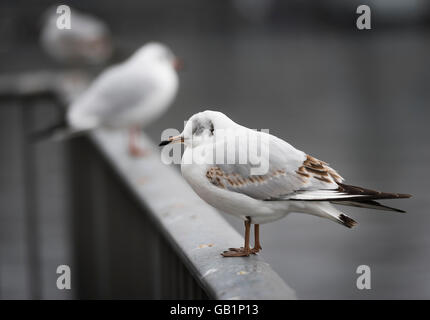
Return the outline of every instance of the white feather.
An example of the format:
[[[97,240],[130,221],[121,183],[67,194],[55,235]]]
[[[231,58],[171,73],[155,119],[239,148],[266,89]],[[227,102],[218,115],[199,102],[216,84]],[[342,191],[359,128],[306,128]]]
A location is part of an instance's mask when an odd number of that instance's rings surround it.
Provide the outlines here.
[[[119,65],[110,67],[98,77],[88,89],[70,108],[68,114],[69,125],[75,130],[88,130],[99,126],[126,127],[134,125],[144,126],[160,116],[171,104],[176,94],[178,86],[178,78],[174,68],[170,51],[162,44],[150,43],[138,50],[130,59]]]

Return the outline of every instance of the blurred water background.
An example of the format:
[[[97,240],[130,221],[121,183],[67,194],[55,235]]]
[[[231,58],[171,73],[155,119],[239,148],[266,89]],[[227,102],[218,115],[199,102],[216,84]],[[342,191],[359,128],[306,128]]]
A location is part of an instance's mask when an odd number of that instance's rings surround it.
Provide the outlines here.
[[[311,216],[293,214],[278,222],[261,226],[263,256],[297,293],[300,298],[321,299],[421,299],[430,297],[430,254],[429,213],[430,149],[429,145],[430,53],[429,4],[424,1],[391,2],[380,1],[372,7],[372,30],[358,31],[355,26],[357,5],[372,1],[328,1],[323,4],[316,1],[269,1],[263,8],[241,1],[115,1],[72,1],[71,6],[101,17],[110,26],[116,46],[128,54],[147,41],[155,40],[167,43],[185,62],[185,68],[180,75],[180,91],[170,111],[145,130],[157,142],[163,129],[182,128],[184,120],[194,113],[206,109],[220,110],[241,124],[253,128],[265,129],[315,157],[330,163],[351,184],[385,191],[412,193],[412,200],[385,202],[405,210],[407,214],[389,213],[351,208],[342,209],[360,223],[352,231],[334,223]],[[0,73],[63,68],[44,54],[38,44],[39,16],[53,1],[3,1],[0,5]],[[372,289],[359,291],[355,286],[358,265],[369,265],[372,271]],[[225,216],[242,233],[242,222]]]

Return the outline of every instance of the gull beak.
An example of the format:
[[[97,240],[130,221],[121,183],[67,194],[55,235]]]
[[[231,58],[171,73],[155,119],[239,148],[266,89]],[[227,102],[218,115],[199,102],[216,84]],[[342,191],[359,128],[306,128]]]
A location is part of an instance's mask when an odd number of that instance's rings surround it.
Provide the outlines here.
[[[179,142],[182,143],[184,142],[184,140],[183,136],[180,135],[178,136],[171,137],[167,140],[165,140],[160,143],[159,146],[164,146],[171,143],[175,143]]]
[[[175,57],[175,58],[172,63],[173,64],[173,68],[178,71],[182,70],[184,65],[182,60],[179,58]]]

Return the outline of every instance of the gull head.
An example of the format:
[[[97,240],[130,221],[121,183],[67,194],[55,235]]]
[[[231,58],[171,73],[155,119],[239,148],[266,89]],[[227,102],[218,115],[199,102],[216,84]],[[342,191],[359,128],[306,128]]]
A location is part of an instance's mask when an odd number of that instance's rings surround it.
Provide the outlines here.
[[[181,64],[180,60],[174,55],[170,48],[165,45],[161,43],[155,42],[151,42],[146,44],[139,48],[133,56],[133,60],[141,62],[145,61],[151,64],[156,64],[169,65],[173,67],[173,68],[177,70],[180,68]]]
[[[190,117],[186,124],[182,133],[175,137],[171,137],[167,140],[160,142],[160,147],[171,143],[175,143],[179,142],[183,143],[188,147],[196,147],[203,144],[213,143],[215,139],[215,135],[217,131],[231,129],[238,125],[235,123],[225,115],[222,112],[208,110],[198,113],[197,113]]]

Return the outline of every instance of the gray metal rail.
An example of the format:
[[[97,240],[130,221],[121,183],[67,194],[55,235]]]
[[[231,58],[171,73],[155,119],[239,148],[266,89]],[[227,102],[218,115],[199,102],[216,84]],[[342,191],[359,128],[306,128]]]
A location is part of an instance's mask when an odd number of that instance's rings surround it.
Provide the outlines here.
[[[142,206],[147,208],[153,222],[167,240],[193,277],[205,292],[209,298],[222,299],[295,299],[295,294],[259,255],[246,258],[224,258],[219,254],[222,250],[232,246],[242,246],[243,239],[224,219],[217,211],[199,199],[174,168],[161,164],[159,149],[147,137],[143,136],[142,141],[146,149],[151,151],[149,155],[140,159],[132,159],[125,151],[126,142],[124,134],[114,131],[100,130],[92,135],[92,140]],[[160,264],[169,263],[161,260]]]
[[[54,88],[51,80],[38,82],[39,76],[31,77],[18,77],[14,87],[0,91],[2,98],[0,112],[1,129],[0,145],[4,151],[1,161],[2,190],[0,206],[3,213],[0,217],[3,238],[0,244],[1,298],[69,299],[74,298],[221,299],[295,299],[295,294],[261,257],[253,256],[246,258],[223,258],[219,253],[230,246],[242,246],[243,239],[217,211],[205,203],[195,194],[173,166],[164,165],[160,160],[160,150],[143,134],[141,141],[150,154],[143,158],[131,158],[126,151],[126,132],[100,130],[87,137],[80,137],[61,143],[46,141],[35,144],[29,140],[27,134],[38,128],[44,128],[61,117],[62,111],[51,98],[59,94],[62,102],[70,100],[84,87],[85,79],[78,81],[82,86],[67,86],[69,78],[76,82],[76,77],[58,76],[68,81],[54,81],[61,84]],[[56,267],[62,264],[70,265],[72,272],[72,290],[65,292],[56,289]]]

